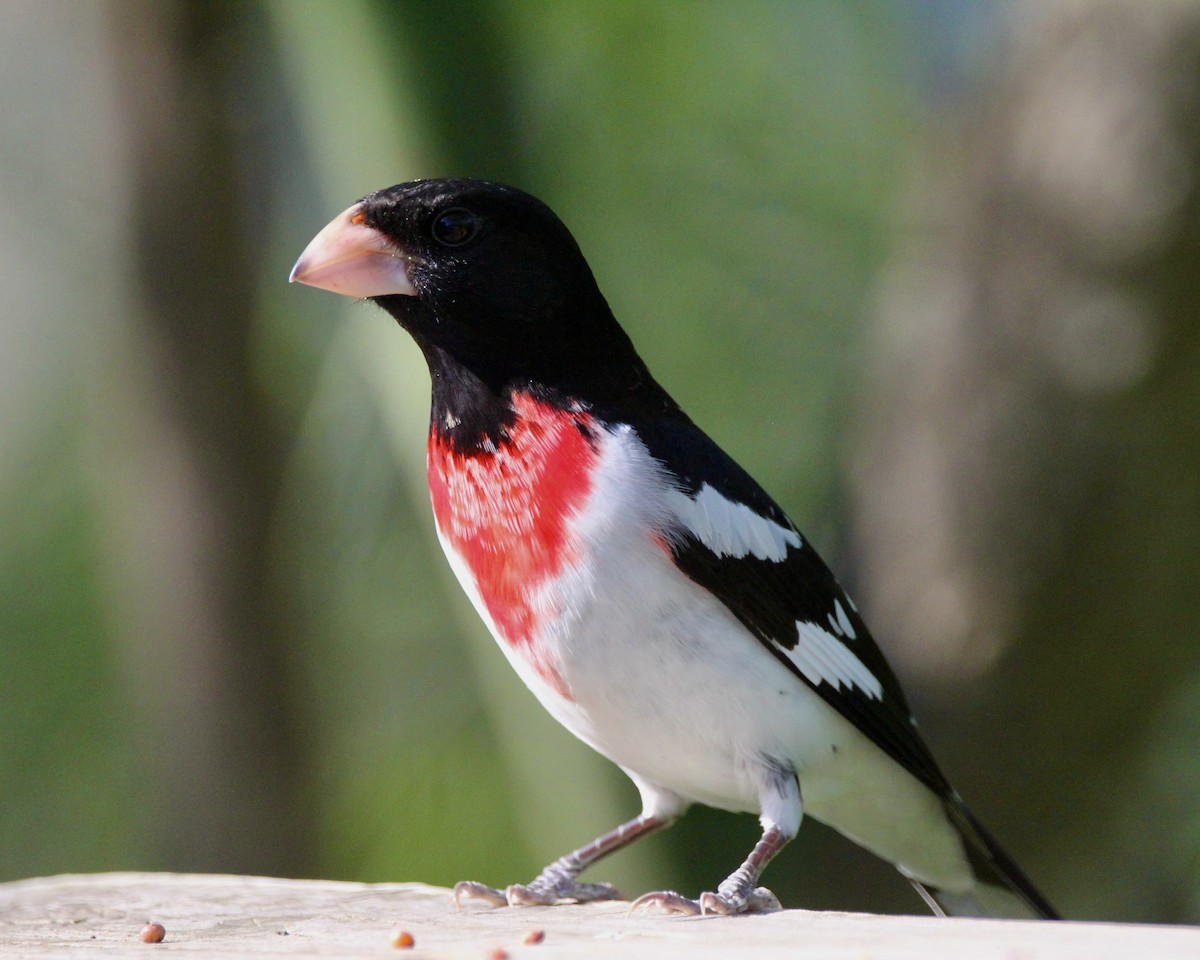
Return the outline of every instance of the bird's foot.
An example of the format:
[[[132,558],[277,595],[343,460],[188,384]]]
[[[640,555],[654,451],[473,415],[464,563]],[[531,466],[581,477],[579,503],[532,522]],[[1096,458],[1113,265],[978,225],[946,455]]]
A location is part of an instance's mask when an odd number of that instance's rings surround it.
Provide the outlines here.
[[[781,910],[782,906],[777,897],[767,887],[757,887],[743,895],[722,892],[719,887],[718,892],[707,892],[700,896],[700,907],[703,914],[729,915],[747,913],[763,913]]]
[[[601,883],[580,883],[576,879],[581,872],[596,861],[640,837],[668,826],[672,821],[671,817],[643,814],[546,866],[536,878],[527,885],[512,885],[501,891],[477,882],[466,881],[455,884],[453,900],[457,908],[463,898],[483,900],[495,906],[552,905],[568,902],[582,903],[626,899],[614,886]]]
[[[456,907],[460,906],[461,899],[479,899],[496,906],[547,906],[570,902],[580,903],[624,899],[618,890],[610,884],[582,883],[563,878],[539,877],[527,885],[517,884],[508,886],[503,892],[474,881],[457,882],[453,890],[453,899]]]
[[[658,910],[673,914],[688,915],[699,915],[703,911],[698,901],[687,898],[673,891],[657,891],[647,893],[640,896],[631,903],[628,911],[629,915],[642,908]]]
[[[494,906],[507,906],[507,899],[504,892],[490,887],[482,883],[474,881],[462,881],[455,884],[452,893],[452,899],[456,908],[461,908],[461,902],[462,898],[482,900],[487,902]]]
[[[571,880],[542,881],[541,877],[528,885],[510,885],[506,891],[507,901],[510,906],[521,905],[552,905],[565,902],[581,903],[625,899],[618,890],[610,884],[602,883],[582,883]]]
[[[641,907],[654,907],[670,913],[689,915],[731,915],[782,910],[780,902],[768,888],[754,886],[763,870],[774,856],[788,841],[792,835],[773,823],[766,830],[746,861],[719,885],[716,892],[705,892],[696,902],[673,892],[655,892],[644,894],[630,905],[630,914]],[[793,776],[791,781],[784,781],[794,792],[799,788]]]
[[[642,895],[631,903],[629,914],[641,908],[653,908],[673,914],[692,916],[703,915],[731,915],[747,913],[769,912],[781,909],[781,903],[768,888],[761,887],[744,892],[706,892],[696,901],[671,891],[652,892]]]

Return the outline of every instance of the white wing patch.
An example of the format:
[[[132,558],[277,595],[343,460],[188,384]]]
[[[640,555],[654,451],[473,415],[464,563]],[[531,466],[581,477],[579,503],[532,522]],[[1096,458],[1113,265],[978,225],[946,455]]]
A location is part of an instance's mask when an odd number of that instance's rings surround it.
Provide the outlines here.
[[[728,499],[708,483],[704,483],[693,497],[679,490],[672,490],[666,504],[679,523],[715,555],[737,559],[752,556],[758,559],[779,562],[786,560],[788,548],[799,548],[803,543],[797,531],[760,515],[745,504]],[[835,599],[833,609],[828,615],[828,627],[810,621],[797,621],[798,641],[795,648],[782,650],[801,673],[815,685],[827,683],[837,689],[857,688],[872,699],[882,700],[883,689],[880,681],[844,641],[856,639],[856,631],[840,599]]]
[[[761,516],[745,504],[731,501],[706,482],[693,497],[681,491],[672,491],[669,505],[686,529],[716,555],[737,558],[751,555],[759,559],[781,562],[786,558],[788,547],[799,548],[802,542],[800,536],[795,530]]]
[[[882,683],[859,658],[833,633],[814,623],[803,621],[797,621],[799,638],[795,647],[784,652],[806,678],[815,684],[826,682],[838,689],[856,687],[872,699],[881,700],[883,694]]]
[[[827,616],[833,633],[856,640],[856,633],[850,621],[840,600],[835,599],[835,610]]]

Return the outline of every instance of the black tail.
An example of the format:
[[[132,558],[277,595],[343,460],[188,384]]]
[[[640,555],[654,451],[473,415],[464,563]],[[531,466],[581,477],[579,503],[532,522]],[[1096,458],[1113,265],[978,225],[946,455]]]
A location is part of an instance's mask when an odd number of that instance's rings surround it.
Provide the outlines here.
[[[1057,920],[1062,918],[1012,859],[999,845],[972,814],[956,794],[944,801],[948,817],[962,837],[965,850],[976,878],[976,885],[966,892],[952,893],[927,886],[910,877],[911,882],[935,913],[944,916],[1001,917],[1028,917]]]

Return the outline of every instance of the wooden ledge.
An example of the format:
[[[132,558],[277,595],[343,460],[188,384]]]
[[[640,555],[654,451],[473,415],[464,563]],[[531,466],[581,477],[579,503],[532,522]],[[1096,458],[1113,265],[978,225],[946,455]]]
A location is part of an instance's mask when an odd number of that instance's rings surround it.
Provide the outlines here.
[[[789,910],[767,915],[732,918],[679,918],[656,915],[626,916],[627,905],[618,903],[536,908],[495,909],[472,903],[455,912],[448,890],[416,883],[368,884],[212,875],[118,873],[50,877],[0,884],[0,953],[25,957],[150,957],[161,952],[227,959],[272,956],[459,958],[478,960],[505,955],[512,960],[566,958],[665,960],[672,958],[845,958],[849,960],[963,960],[1011,960],[1129,958],[1164,960],[1200,957],[1200,928],[1087,923],[948,920]],[[142,943],[139,931],[150,921],[162,924],[167,932],[162,944]],[[416,944],[408,950],[391,945],[397,929],[408,931]],[[531,930],[545,933],[541,944],[524,943]]]

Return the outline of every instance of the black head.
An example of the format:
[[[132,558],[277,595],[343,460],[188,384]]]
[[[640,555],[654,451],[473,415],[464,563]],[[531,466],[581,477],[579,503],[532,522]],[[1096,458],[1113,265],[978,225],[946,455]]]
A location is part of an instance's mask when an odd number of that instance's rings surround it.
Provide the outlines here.
[[[614,319],[575,240],[555,214],[541,201],[515,188],[479,179],[420,180],[383,189],[360,200],[322,231],[298,261],[292,278],[351,295],[372,297],[412,334],[434,367],[449,360],[465,368],[497,394],[514,385],[534,384],[593,400],[611,399],[654,385],[628,339]]]

